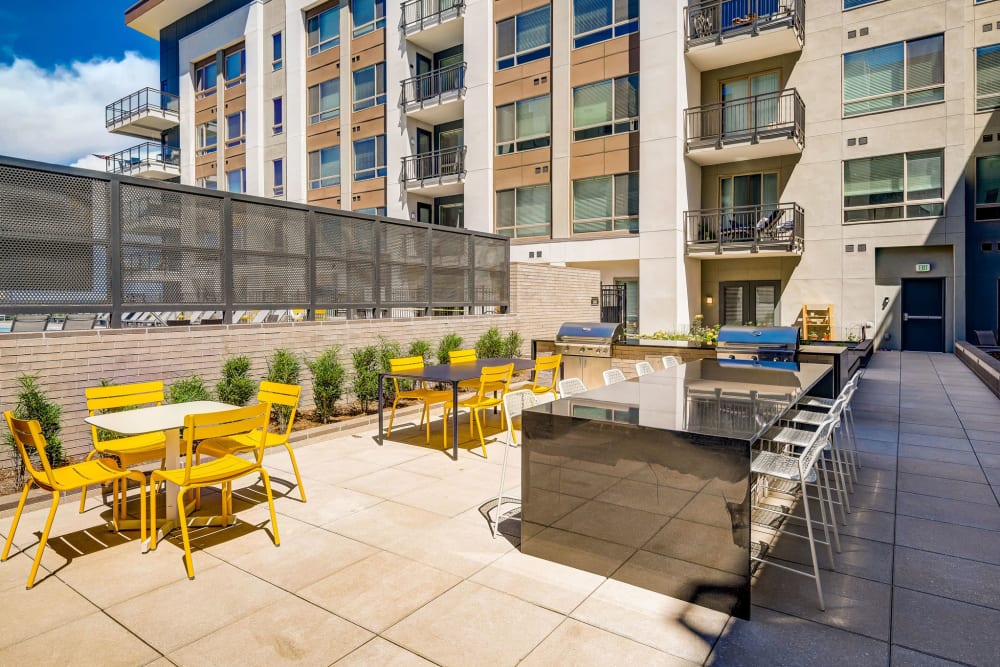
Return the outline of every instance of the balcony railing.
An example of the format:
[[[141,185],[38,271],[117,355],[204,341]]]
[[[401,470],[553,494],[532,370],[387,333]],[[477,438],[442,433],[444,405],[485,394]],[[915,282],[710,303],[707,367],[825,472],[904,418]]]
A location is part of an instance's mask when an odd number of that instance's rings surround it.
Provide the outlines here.
[[[179,98],[175,95],[147,87],[120,99],[106,106],[106,127],[111,128],[139,114],[149,112],[179,114]]]
[[[425,104],[430,103],[440,103],[443,97],[449,95],[457,97],[465,93],[465,85],[466,63],[463,62],[434,70],[430,72],[402,81],[402,100],[404,107],[413,103]]]
[[[800,253],[804,245],[804,210],[794,202],[724,208],[685,211],[685,225],[687,254],[710,253],[774,251]]]
[[[158,143],[147,142],[110,155],[106,157],[106,172],[129,175],[138,175],[149,169],[156,169],[160,171],[179,172],[180,168],[180,149]]]
[[[402,158],[403,162],[403,168],[402,179],[405,185],[418,185],[430,179],[442,181],[449,177],[454,177],[456,181],[465,175],[465,168],[466,146],[449,148]]]
[[[720,148],[732,143],[756,143],[763,139],[787,138],[796,140],[801,145],[804,141],[804,128],[805,110],[803,101],[795,89],[761,94],[739,99],[696,107],[685,110],[686,150],[711,147]]]
[[[464,12],[465,0],[410,0],[401,4],[402,11],[401,28],[407,33],[421,30],[459,16]]]
[[[804,0],[691,0],[685,10],[686,37],[685,44],[686,48],[708,43],[720,43],[727,38],[744,34],[756,35],[767,29],[793,27],[801,37],[803,31],[804,11]]]

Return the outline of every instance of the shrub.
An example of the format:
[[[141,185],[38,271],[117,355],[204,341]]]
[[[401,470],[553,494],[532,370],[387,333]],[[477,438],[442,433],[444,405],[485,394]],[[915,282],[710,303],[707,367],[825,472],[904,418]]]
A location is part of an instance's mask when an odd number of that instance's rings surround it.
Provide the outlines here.
[[[267,366],[268,370],[265,379],[271,382],[294,385],[299,385],[302,368],[301,360],[287,349],[277,349],[267,360]],[[291,407],[275,405],[272,411],[275,417],[279,431],[283,432],[287,427],[291,411]]]
[[[449,364],[449,353],[456,350],[461,349],[463,341],[462,337],[453,332],[442,337],[437,349],[438,364]]]
[[[227,359],[224,363],[222,369],[222,378],[216,385],[216,392],[218,399],[222,402],[238,406],[245,406],[254,394],[256,387],[256,383],[249,375],[251,360],[245,356],[238,356]]]
[[[42,433],[46,440],[46,453],[52,466],[57,466],[65,463],[65,457],[60,436],[61,426],[61,407],[48,399],[37,385],[38,375],[22,374],[17,378],[21,388],[18,393],[18,401],[13,411],[15,416],[20,419],[35,420],[39,422]],[[18,463],[15,470],[17,487],[23,486],[25,480],[26,470],[12,434],[8,433],[6,439],[8,446],[14,450],[14,456]],[[29,456],[34,453],[29,451]]]
[[[409,357],[421,357],[425,364],[429,364],[433,359],[433,351],[429,342],[424,340],[417,340],[412,342],[407,353]]]
[[[208,401],[212,399],[209,391],[201,377],[195,375],[186,378],[182,378],[176,381],[168,387],[167,394],[168,402],[173,404],[196,401]]]
[[[504,357],[505,347],[504,340],[498,328],[496,327],[490,327],[476,342],[475,347],[477,358],[482,359]]]
[[[343,394],[346,378],[346,370],[340,360],[340,346],[333,346],[328,348],[313,360],[306,363],[313,376],[313,394],[317,419],[326,424],[334,414],[335,405]]]
[[[401,356],[401,349],[398,343],[393,342],[381,337],[378,345],[372,345],[357,349],[352,354],[352,359],[355,371],[353,386],[354,392],[364,412],[368,412],[371,403],[378,401],[378,373],[388,372],[390,368],[389,359]],[[392,401],[395,393],[392,382],[385,382],[383,388],[383,397],[386,402]]]
[[[523,339],[518,332],[511,330],[503,340],[504,348],[504,352],[503,356],[507,358],[514,358],[519,356]]]

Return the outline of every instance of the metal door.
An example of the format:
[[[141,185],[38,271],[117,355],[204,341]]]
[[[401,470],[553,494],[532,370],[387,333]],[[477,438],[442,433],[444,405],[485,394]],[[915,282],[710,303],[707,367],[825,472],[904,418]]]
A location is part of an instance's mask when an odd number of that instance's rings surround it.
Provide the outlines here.
[[[912,278],[902,280],[902,334],[901,349],[910,351],[945,352],[945,319],[944,278]]]

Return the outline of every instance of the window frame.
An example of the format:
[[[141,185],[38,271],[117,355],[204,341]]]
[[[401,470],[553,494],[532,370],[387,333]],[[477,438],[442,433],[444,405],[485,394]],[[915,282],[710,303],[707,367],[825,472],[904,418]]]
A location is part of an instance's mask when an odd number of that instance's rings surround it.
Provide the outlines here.
[[[284,196],[284,171],[283,158],[277,158],[272,161],[272,190],[273,196],[278,197]]]
[[[224,55],[223,64],[225,84],[225,88],[228,89],[244,84],[246,81],[246,50],[245,47],[231,53]],[[238,55],[240,59],[240,73],[235,77],[229,78],[228,66],[230,58]]]
[[[639,131],[639,115],[619,119],[614,117],[616,105],[616,98],[618,94],[616,82],[621,79],[635,77],[637,101],[639,94],[639,76],[637,72],[587,83],[572,88],[571,93],[572,108],[571,113],[571,130],[573,134],[572,142],[583,141]],[[609,121],[576,127],[575,123],[576,95],[578,90],[591,86],[605,84],[611,82],[611,101],[610,106],[612,117]],[[581,133],[605,127],[609,126],[611,131],[604,134],[599,134],[592,136],[577,136]],[[622,125],[627,127],[621,129]]]
[[[225,146],[228,148],[246,144],[246,109],[226,115],[226,137]],[[242,133],[234,137],[230,136],[231,125],[230,120],[237,115],[239,118],[239,128]]]
[[[214,58],[213,60],[199,67],[195,67],[195,90],[197,99],[201,99],[217,94],[218,72],[217,63]],[[209,87],[204,87],[208,80],[207,72],[210,68],[215,70],[215,75],[212,79],[212,85]]]
[[[306,30],[306,36],[307,56],[313,56],[333,48],[340,46],[340,16],[341,6],[338,4],[307,19]],[[320,29],[321,23],[320,18],[332,12],[335,13],[337,18],[336,24],[336,34],[328,37],[324,39]],[[316,42],[312,44],[312,36],[315,31],[316,37]],[[309,26],[316,25],[315,30]]]
[[[280,71],[283,67],[283,53],[284,49],[283,38],[283,33],[280,31],[272,34],[272,71]]]
[[[385,217],[386,216],[387,208],[385,207],[369,207],[365,208],[359,209],[352,211],[355,213]]]
[[[370,137],[354,140],[352,143],[353,180],[358,181],[371,180],[387,176],[386,163],[386,134],[381,134]],[[374,147],[375,159],[375,163],[374,167],[358,170],[357,158],[359,154],[358,145],[373,141]]]
[[[946,199],[944,190],[945,170],[944,148],[933,148],[857,158],[842,161],[842,225],[865,224],[939,218],[946,215]],[[846,202],[846,179],[848,163],[879,158],[902,156],[902,181],[901,186],[902,200],[880,204],[870,204],[854,206],[848,206]],[[915,155],[935,153],[940,154],[941,188],[941,197],[909,199],[909,157]],[[901,208],[902,217],[880,218],[861,220],[846,220],[850,211],[887,210],[892,208]],[[925,206],[931,204],[940,204],[941,212],[936,214],[910,215],[911,207]]]
[[[975,186],[973,202],[974,209],[973,222],[995,222],[1000,221],[1000,188],[996,188],[998,201],[994,202],[979,202],[980,185],[980,161],[990,159],[996,160],[1000,163],[1000,155],[996,154],[989,155],[975,155],[974,175],[975,179]],[[980,211],[987,211],[992,210],[996,212],[992,217],[980,216]],[[998,174],[1000,174],[1000,165],[998,165]],[[1000,177],[998,177],[996,182],[1000,183]]]
[[[272,99],[272,120],[273,118],[272,131],[273,135],[279,135],[283,133],[283,96],[279,96]]]
[[[226,172],[226,191],[231,193],[242,194],[246,194],[246,167],[240,167],[240,168],[232,170]],[[230,187],[232,174],[240,174],[240,190],[231,190]]]
[[[514,114],[514,137],[509,141],[500,141],[498,136],[495,145],[495,152],[497,156],[513,154],[543,148],[551,147],[552,120],[551,93],[544,94],[508,103],[495,108],[495,123],[498,134],[500,129],[499,117],[502,109],[513,108]],[[548,129],[547,133],[523,137],[518,137],[518,106],[522,104],[542,99],[540,98],[548,98]],[[529,142],[537,142],[542,139],[546,140],[544,144],[521,147],[522,144]],[[507,151],[501,149],[506,146],[512,146],[511,150]]]
[[[494,223],[494,233],[504,236],[510,239],[539,239],[552,237],[552,193],[551,183],[544,183],[535,185],[517,187],[496,191],[494,199],[495,212]],[[533,190],[538,188],[547,188],[549,192],[549,220],[547,221],[548,231],[542,234],[536,234],[529,236],[521,236],[517,233],[519,228],[517,223],[518,215],[518,202],[520,193],[525,190]],[[499,227],[500,196],[510,192],[514,192],[514,221],[512,226]],[[513,232],[509,235],[503,232],[508,229]],[[531,227],[540,225],[525,225]]]
[[[218,148],[218,121],[214,119],[195,126],[196,134],[196,155],[201,156],[211,154],[217,152]],[[213,123],[215,127],[214,134],[215,134],[213,143],[208,143],[208,129]]]
[[[386,104],[386,63],[383,61],[352,71],[352,109],[356,112],[377,106]],[[375,69],[374,79],[375,95],[363,98],[359,100],[356,96],[358,90],[357,77],[360,73]]]
[[[851,10],[886,1],[887,0],[861,0],[859,1],[855,0],[856,4],[849,5],[847,4],[853,0],[843,0],[842,5],[842,10],[845,11],[851,11]]]
[[[627,234],[639,234],[639,215],[637,210],[635,215],[626,214],[618,215],[615,205],[618,199],[618,178],[624,176],[635,180],[637,192],[639,175],[638,171],[633,171],[576,179],[571,181],[571,206],[570,227],[572,236],[614,235]],[[611,188],[610,206],[611,212],[611,217],[585,218],[576,218],[576,188],[578,183],[600,180],[610,178]],[[601,221],[609,221],[610,229],[587,231],[577,231],[576,224],[592,224]],[[619,220],[629,222],[628,226],[622,228],[618,227]],[[634,219],[634,228],[631,223]]]
[[[1000,51],[1000,43],[985,45],[974,49],[974,78],[976,113],[980,113],[991,112],[1000,107],[1000,92],[981,96],[979,93],[979,62],[980,52],[988,50]],[[989,106],[980,107],[980,101],[985,99],[994,99],[995,103]]]
[[[552,17],[551,4],[547,4],[520,13],[495,23],[494,34],[496,41],[495,67],[496,71],[500,71],[548,57],[551,57],[552,45]],[[517,49],[518,23],[521,18],[542,11],[546,11],[548,20],[548,42],[543,45],[533,47],[522,51]],[[500,26],[510,22],[514,22],[514,49],[510,54],[500,55],[499,50],[499,36]]]
[[[218,190],[218,183],[217,176],[209,176],[198,178],[196,182],[196,186],[212,190]]]
[[[309,189],[312,190],[340,185],[342,180],[342,152],[339,143],[335,145],[321,148],[314,151],[309,152],[307,158],[308,177]],[[323,162],[323,152],[335,150],[337,158],[336,161],[337,168],[334,175],[328,176],[315,175],[312,170],[313,168],[313,155],[316,155],[317,163],[320,172],[322,172]]]
[[[352,24],[352,38],[358,38],[384,28],[386,19],[385,0],[351,0],[350,4],[350,8]],[[355,5],[359,2],[370,2],[372,5],[373,20],[360,25],[357,24],[355,17]],[[381,16],[379,16],[379,9],[381,9]]]
[[[842,75],[841,106],[842,118],[854,118],[873,114],[882,113],[943,103],[944,99],[945,80],[945,68],[946,64],[945,55],[944,33],[936,33],[897,41],[891,42],[842,54],[841,60]],[[896,91],[857,98],[849,101],[845,98],[846,94],[846,65],[848,56],[860,54],[878,49],[899,45],[903,44],[903,58],[902,62],[903,78],[902,88]],[[908,85],[910,76],[910,54],[909,47],[910,43],[937,37],[941,38],[942,79],[941,83],[911,89]],[[847,105],[894,97],[900,95],[903,99],[902,105],[887,108],[848,114]],[[914,103],[909,102],[910,96],[917,93],[932,91],[937,89],[941,89],[941,99]]]
[[[307,111],[309,124],[311,125],[340,117],[342,98],[340,84],[340,76],[321,82],[307,88]],[[329,84],[334,83],[337,90],[337,107],[330,109],[322,109],[312,110],[313,98],[313,89],[316,89],[316,101],[318,106],[322,102],[323,98],[321,87],[325,84]]]
[[[619,21],[615,19],[618,3],[624,3],[627,8],[631,0],[606,0],[611,6],[611,23],[582,33],[576,33],[576,10],[578,0],[573,0],[572,9],[573,48],[577,49],[611,40],[623,36],[639,32],[639,9],[636,5],[636,15]],[[588,39],[593,36],[597,37],[602,33],[607,33],[607,35],[593,40]]]

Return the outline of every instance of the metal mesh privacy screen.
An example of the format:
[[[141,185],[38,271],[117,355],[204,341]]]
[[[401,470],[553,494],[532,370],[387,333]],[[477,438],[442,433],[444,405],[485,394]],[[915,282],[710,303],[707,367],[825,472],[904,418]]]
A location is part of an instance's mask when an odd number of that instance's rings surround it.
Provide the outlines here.
[[[428,228],[405,225],[383,224],[380,228],[379,251],[379,291],[381,302],[388,304],[417,304],[427,302],[428,252]]]
[[[439,305],[457,305],[471,301],[471,237],[445,233],[438,229],[434,229],[431,234],[432,254],[431,265],[433,302]]]
[[[233,298],[237,305],[279,304],[306,305],[309,301],[309,259],[307,253],[307,235],[306,212],[302,210],[237,201],[232,202],[232,226]]]
[[[474,236],[475,290],[474,301],[481,304],[504,305],[508,299],[508,245],[504,239]]]

